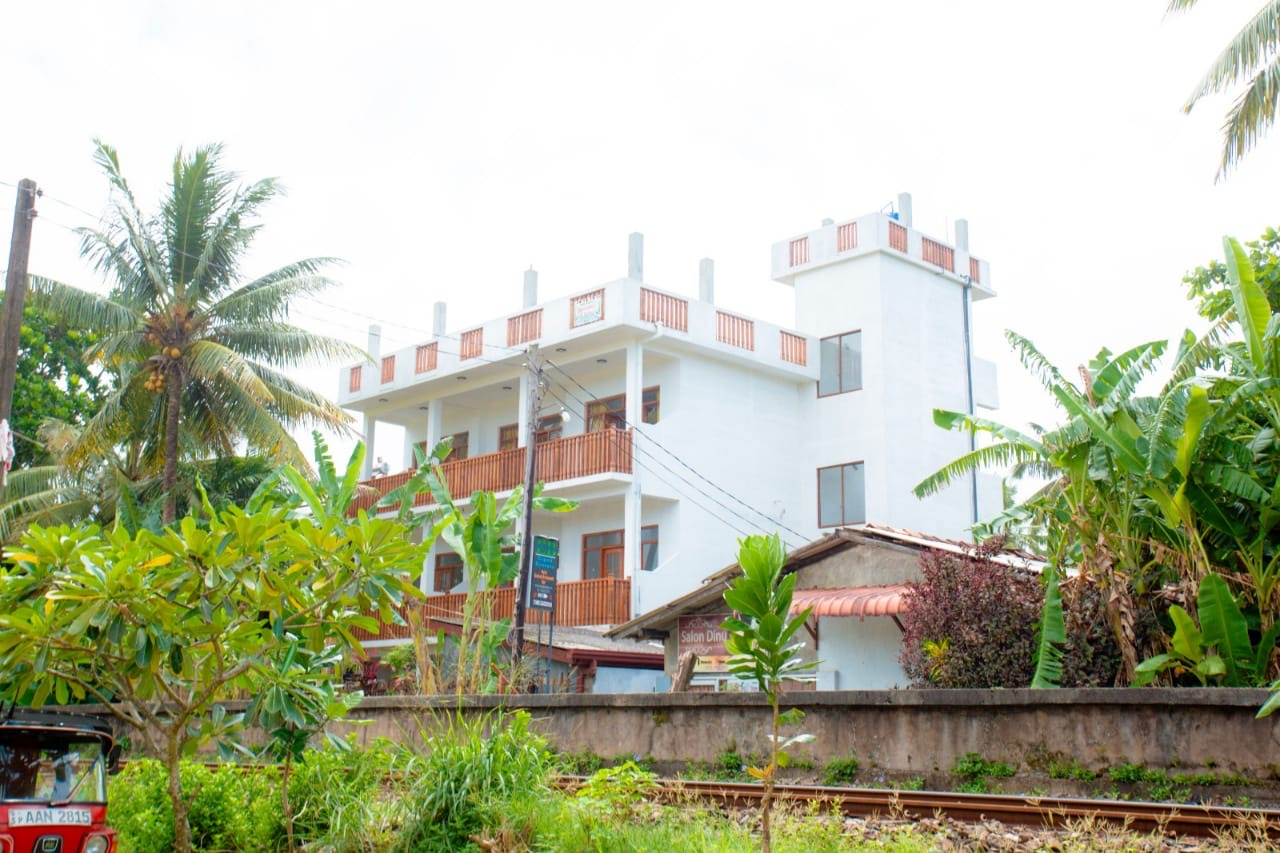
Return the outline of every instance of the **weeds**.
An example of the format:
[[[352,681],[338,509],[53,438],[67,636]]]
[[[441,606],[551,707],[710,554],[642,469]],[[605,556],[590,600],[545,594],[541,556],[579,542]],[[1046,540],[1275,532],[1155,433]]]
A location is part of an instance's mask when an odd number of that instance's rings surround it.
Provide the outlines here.
[[[827,763],[823,772],[823,784],[829,786],[846,786],[854,784],[861,763],[852,753],[850,755],[844,758],[836,758]]]

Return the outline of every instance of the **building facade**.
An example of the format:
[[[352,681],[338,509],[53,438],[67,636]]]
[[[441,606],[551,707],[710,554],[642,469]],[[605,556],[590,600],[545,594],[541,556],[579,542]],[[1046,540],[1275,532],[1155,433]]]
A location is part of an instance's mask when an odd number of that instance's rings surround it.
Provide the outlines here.
[[[794,329],[717,305],[711,261],[703,261],[696,300],[645,282],[642,237],[632,234],[627,277],[539,304],[535,273],[526,273],[522,309],[468,329],[447,330],[444,305],[436,303],[433,339],[394,352],[380,353],[375,328],[369,337],[372,362],[341,369],[339,403],[363,416],[363,433],[371,438],[379,421],[399,424],[406,433],[402,448],[369,447],[368,459],[383,456],[392,472],[413,466],[415,446],[429,449],[449,435],[455,451],[444,466],[454,499],[465,499],[476,488],[506,493],[524,479],[526,443],[534,442],[537,474],[549,493],[582,502],[569,514],[536,513],[533,532],[560,540],[557,623],[580,625],[619,624],[687,592],[711,571],[732,561],[740,535],[778,530],[793,548],[834,528],[869,520],[954,538],[999,506],[999,482],[981,477],[922,502],[910,492],[914,483],[971,448],[969,436],[942,431],[931,422],[934,407],[963,411],[996,407],[995,366],[972,355],[972,304],[993,295],[988,264],[968,253],[967,224],[958,221],[955,245],[930,238],[911,227],[910,197],[903,195],[895,213],[870,213],[779,242],[772,247],[772,278],[795,291]],[[456,608],[462,581],[458,559],[440,542],[420,580],[440,614]],[[536,414],[529,403],[535,391],[529,348],[536,345],[541,371]],[[383,493],[400,484],[408,473],[392,473],[369,480]],[[496,612],[510,608],[511,592],[499,590]]]

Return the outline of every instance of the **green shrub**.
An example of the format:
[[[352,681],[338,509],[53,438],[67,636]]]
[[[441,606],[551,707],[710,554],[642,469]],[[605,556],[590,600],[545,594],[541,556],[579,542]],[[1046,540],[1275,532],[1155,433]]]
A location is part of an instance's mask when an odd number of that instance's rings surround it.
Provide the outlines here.
[[[604,764],[604,758],[589,749],[585,749],[576,753],[560,753],[555,757],[563,773],[569,775],[590,775],[601,768]]]
[[[380,818],[388,805],[378,798],[380,787],[390,767],[392,751],[388,743],[380,741],[372,749],[340,748],[330,745],[305,752],[303,760],[293,766],[289,781],[289,797],[294,821],[293,828],[295,844],[308,844],[335,850],[366,849],[366,843],[382,834],[379,830]]]
[[[1163,771],[1147,769],[1141,765],[1129,763],[1108,768],[1108,776],[1113,782],[1134,784],[1141,783],[1162,783],[1168,780]]]
[[[193,762],[184,762],[180,769],[183,790],[190,797],[189,816],[193,845],[198,850],[234,850],[249,853],[274,850],[274,840],[283,835],[283,821],[279,796],[278,775],[271,769],[248,772],[230,765],[215,769]],[[148,759],[130,761],[123,771],[111,780],[109,822],[120,834],[119,853],[164,853],[173,849],[174,835],[172,806],[167,793],[167,771],[160,762]]]
[[[969,752],[962,756],[957,758],[951,770],[951,774],[969,781],[975,781],[985,778],[1006,778],[1014,775],[1015,769],[1011,766],[1002,762],[988,762],[979,754],[975,752]]]
[[[1092,781],[1098,777],[1098,773],[1082,765],[1073,759],[1061,761],[1052,761],[1048,764],[1047,772],[1051,779],[1072,779],[1080,781]]]
[[[471,844],[470,838],[488,825],[499,823],[499,806],[518,797],[535,796],[547,791],[552,762],[544,738],[529,730],[530,714],[522,711],[503,716],[500,711],[470,720],[460,717],[450,717],[446,728],[426,738],[426,754],[413,757],[404,769],[410,786],[404,797],[406,820],[398,848],[407,851],[453,851],[465,849]]]
[[[823,784],[830,786],[846,786],[854,783],[860,766],[860,761],[851,753],[848,757],[832,759],[824,768],[823,777]]]

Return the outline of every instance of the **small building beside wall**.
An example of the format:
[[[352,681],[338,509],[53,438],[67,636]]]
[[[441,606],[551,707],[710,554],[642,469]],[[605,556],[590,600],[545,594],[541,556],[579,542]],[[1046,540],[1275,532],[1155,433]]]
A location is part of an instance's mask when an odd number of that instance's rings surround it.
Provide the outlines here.
[[[918,560],[922,552],[936,550],[967,555],[975,550],[971,544],[873,524],[838,529],[789,553],[783,572],[797,574],[792,613],[814,608],[803,633],[803,658],[820,662],[799,687],[822,690],[888,689],[908,686],[908,679],[899,662],[902,632],[899,616],[909,604],[906,584],[923,579]],[[742,569],[735,563],[706,578],[699,588],[611,630],[606,637],[663,640],[666,673],[673,677],[682,654],[693,653],[698,658],[690,686],[692,690],[734,689],[739,681],[728,672],[723,630],[718,626],[729,613],[722,595]],[[1035,569],[1039,564],[1034,555],[1007,551],[993,559]]]

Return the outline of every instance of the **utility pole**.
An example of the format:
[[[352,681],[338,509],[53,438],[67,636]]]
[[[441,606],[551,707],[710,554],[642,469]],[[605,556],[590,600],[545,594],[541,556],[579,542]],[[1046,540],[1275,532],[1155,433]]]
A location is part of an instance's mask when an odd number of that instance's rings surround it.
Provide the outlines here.
[[[28,266],[33,220],[36,215],[35,202],[38,194],[37,183],[30,179],[21,179],[17,190],[11,242],[3,302],[0,308],[0,420],[11,421],[13,392],[16,375],[16,363],[20,345],[22,320],[27,290]],[[0,447],[0,456],[7,451]]]
[[[533,496],[536,473],[536,446],[537,424],[541,403],[542,367],[537,345],[531,344],[528,351],[529,385],[527,419],[525,441],[526,459],[523,500],[520,565],[515,589],[513,662],[518,663],[523,653],[528,588],[530,582],[533,551],[532,516],[533,512]]]

